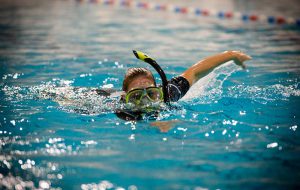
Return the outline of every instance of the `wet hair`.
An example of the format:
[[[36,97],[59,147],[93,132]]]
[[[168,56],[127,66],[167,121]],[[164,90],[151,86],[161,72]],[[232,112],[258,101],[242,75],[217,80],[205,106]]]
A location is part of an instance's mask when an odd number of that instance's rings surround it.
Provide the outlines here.
[[[129,68],[126,73],[124,79],[123,83],[122,90],[127,92],[128,88],[129,85],[132,80],[138,76],[144,76],[148,78],[149,79],[153,80],[155,87],[156,85],[155,80],[153,75],[150,70],[149,70],[145,68]]]

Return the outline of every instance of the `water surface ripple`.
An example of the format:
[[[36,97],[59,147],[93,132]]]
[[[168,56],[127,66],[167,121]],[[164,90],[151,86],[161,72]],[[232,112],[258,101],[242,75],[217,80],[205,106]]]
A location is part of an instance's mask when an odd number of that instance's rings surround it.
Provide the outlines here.
[[[0,189],[178,189],[299,189],[300,169],[300,136],[299,132],[300,78],[300,32],[298,28],[231,21],[225,22],[210,18],[194,18],[170,13],[111,7],[103,5],[70,1],[4,0],[0,8]],[[108,88],[121,89],[123,76],[128,67],[147,65],[135,59],[131,52],[132,49],[139,49],[155,57],[170,78],[180,74],[188,67],[204,57],[227,50],[235,49],[244,51],[253,57],[245,71],[230,62],[199,81],[182,100],[174,104],[174,109],[162,111],[156,121],[126,122],[116,117],[113,110],[119,106],[118,98],[105,99],[92,92],[96,88]],[[219,10],[223,7],[237,11],[242,7],[239,1],[229,1],[215,8]],[[249,1],[245,6],[262,11],[260,5]],[[282,9],[292,16],[299,16],[297,10]],[[282,6],[272,2],[274,9],[268,8],[271,13]],[[293,1],[287,1],[291,7],[296,7]]]

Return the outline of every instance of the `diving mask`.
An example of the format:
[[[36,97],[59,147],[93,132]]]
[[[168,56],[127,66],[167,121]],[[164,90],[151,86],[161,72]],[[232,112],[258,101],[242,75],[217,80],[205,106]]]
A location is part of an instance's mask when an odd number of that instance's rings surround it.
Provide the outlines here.
[[[147,88],[140,88],[134,89],[130,91],[126,94],[125,101],[127,103],[132,103],[136,105],[140,105],[145,97],[152,102],[158,102],[164,100],[163,91],[161,87],[149,87]]]

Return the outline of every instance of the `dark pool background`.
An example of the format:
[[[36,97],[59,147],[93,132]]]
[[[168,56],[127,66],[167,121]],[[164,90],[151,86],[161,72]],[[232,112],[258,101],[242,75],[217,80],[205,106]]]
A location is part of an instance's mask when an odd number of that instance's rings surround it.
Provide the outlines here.
[[[0,4],[0,166],[0,189],[7,189],[60,189],[198,189],[299,189],[300,169],[299,112],[300,98],[299,80],[300,66],[300,33],[299,28],[291,26],[277,26],[265,24],[243,23],[239,21],[226,21],[210,18],[196,18],[174,14],[104,6],[99,4],[79,3],[72,1],[33,1],[4,1]],[[168,132],[161,132],[158,128],[151,126],[152,121],[126,122],[116,117],[106,104],[100,101],[98,106],[91,104],[76,106],[99,110],[93,115],[86,115],[74,112],[72,108],[61,105],[50,99],[44,99],[38,96],[39,89],[51,90],[60,87],[112,87],[120,90],[124,73],[128,67],[145,65],[135,59],[131,52],[132,49],[142,50],[155,57],[165,70],[169,78],[179,74],[192,64],[204,57],[230,49],[243,50],[254,58],[244,72],[231,62],[214,72],[199,82],[179,104],[177,109],[164,112],[159,119],[163,121],[177,120]],[[300,15],[298,1],[285,1],[284,4],[272,1],[224,1],[188,2],[174,1],[174,3],[194,5],[201,7],[248,12],[255,11],[261,14],[272,15],[279,14],[296,17]],[[75,94],[73,98],[86,99]]]

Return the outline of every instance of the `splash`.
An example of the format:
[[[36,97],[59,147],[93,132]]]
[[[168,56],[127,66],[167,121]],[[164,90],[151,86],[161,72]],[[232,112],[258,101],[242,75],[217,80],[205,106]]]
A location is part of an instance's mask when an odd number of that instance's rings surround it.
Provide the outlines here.
[[[230,62],[215,70],[207,76],[201,79],[195,84],[191,88],[185,96],[181,99],[185,102],[199,104],[205,104],[212,103],[219,100],[224,97],[233,98],[244,98],[253,100],[261,103],[265,103],[267,101],[284,100],[284,101],[288,100],[290,96],[300,96],[300,88],[299,90],[300,83],[296,81],[292,84],[288,85],[276,84],[264,86],[251,86],[242,84],[238,85],[231,86],[224,88],[223,83],[235,72],[240,69],[235,65]]]
[[[106,89],[109,93],[101,92],[99,95],[99,89],[95,88],[85,87],[76,87],[72,86],[73,81],[54,79],[54,80],[40,85],[27,87],[11,86],[4,86],[2,89],[5,94],[5,100],[8,101],[21,102],[25,100],[35,100],[39,101],[48,100],[55,102],[59,105],[57,108],[66,112],[73,113],[78,113],[84,115],[98,115],[108,113],[113,113],[117,110],[144,111],[149,112],[149,113],[155,110],[159,110],[167,113],[161,114],[154,118],[160,119],[164,115],[168,116],[169,108],[165,104],[161,103],[152,103],[144,107],[137,107],[133,105],[129,104],[124,104],[120,101],[121,91],[116,91],[112,89]],[[145,117],[147,119],[153,118],[151,116],[147,114]]]
[[[51,100],[58,103],[60,109],[69,112],[74,112],[82,114],[95,115],[103,113],[112,112],[120,106],[118,93],[113,93],[109,96],[99,95],[96,88],[80,87],[75,87],[70,85],[74,82],[73,81],[54,79],[54,80],[40,85],[27,87],[11,86],[4,86],[2,89],[5,94],[5,100],[18,102],[26,100]]]
[[[216,69],[211,73],[205,77],[201,79],[195,84],[194,84],[184,97],[181,100],[189,102],[193,100],[193,101],[197,100],[198,103],[210,103],[221,98],[223,93],[223,84],[225,80],[235,72],[236,72],[238,68],[239,67],[234,64],[231,63],[233,62],[229,62]]]
[[[276,84],[264,87],[256,86],[252,86],[238,85],[230,87],[229,87],[227,93],[226,91],[227,97],[242,98],[248,98],[257,101],[267,101],[284,100],[288,100],[289,97],[294,96],[300,96],[299,83],[294,84],[285,86],[281,84]]]

